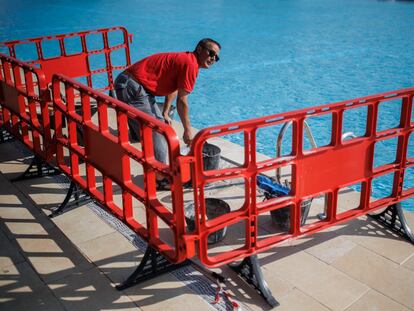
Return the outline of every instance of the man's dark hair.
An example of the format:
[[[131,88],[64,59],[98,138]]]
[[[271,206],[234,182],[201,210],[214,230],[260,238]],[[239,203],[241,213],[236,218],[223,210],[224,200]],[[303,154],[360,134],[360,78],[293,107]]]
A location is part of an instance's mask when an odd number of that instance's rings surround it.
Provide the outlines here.
[[[211,43],[216,44],[221,50],[221,45],[216,41],[210,38],[205,38],[201,40],[200,40],[197,45],[195,49],[196,51],[199,46],[200,46],[204,48],[208,47],[207,46],[207,44]]]

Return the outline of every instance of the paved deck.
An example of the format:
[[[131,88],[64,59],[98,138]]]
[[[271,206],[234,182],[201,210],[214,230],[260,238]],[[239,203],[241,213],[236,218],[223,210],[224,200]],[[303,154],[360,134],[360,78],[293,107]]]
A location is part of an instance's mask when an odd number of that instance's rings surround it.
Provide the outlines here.
[[[180,272],[165,274],[123,291],[117,291],[114,286],[125,280],[142,258],[143,252],[134,238],[107,221],[87,204],[51,219],[47,216],[53,208],[61,203],[66,193],[65,184],[59,183],[57,177],[46,177],[11,183],[11,179],[26,169],[31,158],[18,141],[0,144],[0,310],[204,310],[229,309],[227,305],[213,305],[214,287],[208,273],[191,268]],[[406,241],[397,237],[373,220],[363,217],[304,238],[285,242],[259,256],[265,279],[280,305],[277,310],[414,310],[414,246]],[[227,267],[214,270],[231,279],[227,284],[228,291],[233,294],[244,310],[266,310],[270,309],[257,294],[247,286]],[[228,199],[232,208],[240,207],[243,194],[237,184],[229,184],[225,187],[218,186],[208,190],[209,194]],[[211,250],[235,247],[237,243],[235,236],[242,230],[238,226],[230,228],[225,240]],[[341,207],[346,209],[353,205],[358,194],[345,190],[341,198]],[[265,217],[260,225],[264,236],[273,228],[270,217]],[[314,199],[310,221],[323,209],[323,204]],[[222,149],[229,157],[241,155],[231,146],[222,145]],[[409,220],[414,229],[414,215],[410,214]],[[197,287],[207,285],[205,289]]]

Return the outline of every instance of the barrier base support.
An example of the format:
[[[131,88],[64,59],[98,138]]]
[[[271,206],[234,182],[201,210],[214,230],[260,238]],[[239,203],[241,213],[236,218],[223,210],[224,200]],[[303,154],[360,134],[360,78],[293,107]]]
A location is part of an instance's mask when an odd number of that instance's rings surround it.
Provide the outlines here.
[[[65,211],[67,211],[71,209],[88,203],[92,201],[93,201],[91,197],[82,190],[75,182],[71,181],[68,191],[64,200],[60,205],[59,207],[55,208],[49,216],[51,218],[55,217],[61,214]],[[69,203],[69,202],[73,195],[74,199],[73,201]]]
[[[148,245],[146,251],[142,260],[135,271],[128,277],[126,281],[121,284],[116,286],[116,290],[123,290],[127,288],[131,287],[139,283],[153,278],[160,275],[174,270],[181,267],[191,264],[191,260],[187,260],[181,263],[177,264],[172,264],[163,256],[157,251]]]
[[[369,216],[392,230],[409,241],[414,244],[414,235],[411,230],[404,215],[400,202],[387,207],[384,211],[379,214],[369,214]]]
[[[60,170],[57,169],[53,167],[49,164],[42,160],[42,159],[35,155],[26,171],[24,172],[19,176],[11,180],[13,182],[30,179],[37,178],[45,176],[52,176],[61,174]]]
[[[6,130],[2,127],[0,127],[0,143],[3,143],[13,141],[15,138]]]
[[[278,301],[274,298],[265,280],[264,280],[257,256],[258,255],[252,255],[252,256],[245,258],[240,264],[236,265],[228,265],[249,284],[253,286],[266,301],[271,307],[275,307],[279,305]]]

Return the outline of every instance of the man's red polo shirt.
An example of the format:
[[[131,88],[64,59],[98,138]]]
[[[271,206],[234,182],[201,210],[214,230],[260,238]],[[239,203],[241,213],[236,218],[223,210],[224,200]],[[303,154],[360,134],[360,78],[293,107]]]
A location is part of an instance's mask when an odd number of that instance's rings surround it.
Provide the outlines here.
[[[168,53],[161,53],[152,55],[141,60],[130,66],[127,70],[136,80],[142,84],[147,91],[156,96],[165,96],[170,94],[179,89],[183,89],[189,93],[193,90],[198,73],[198,65],[196,55],[192,52],[172,52]]]

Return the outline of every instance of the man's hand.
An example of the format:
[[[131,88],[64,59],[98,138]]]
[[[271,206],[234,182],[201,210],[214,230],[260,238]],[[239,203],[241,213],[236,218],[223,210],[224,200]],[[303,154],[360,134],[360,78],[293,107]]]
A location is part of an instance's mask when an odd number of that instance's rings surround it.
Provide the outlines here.
[[[190,130],[184,131],[183,138],[183,140],[186,145],[190,145],[192,141],[193,136],[192,135],[191,128]]]
[[[172,121],[172,120],[169,115],[170,109],[171,109],[171,105],[173,101],[177,96],[177,91],[174,92],[166,96],[165,97],[162,114],[164,119],[167,124],[171,125]]]
[[[184,131],[183,137],[183,141],[188,145],[191,144],[192,139],[192,137],[193,139],[191,126],[189,116],[188,102],[187,99],[189,93],[187,92],[183,89],[179,89],[178,91],[177,100],[177,111],[183,125]]]
[[[172,120],[168,114],[164,114],[163,116],[165,123],[169,124],[170,125],[172,124]]]

